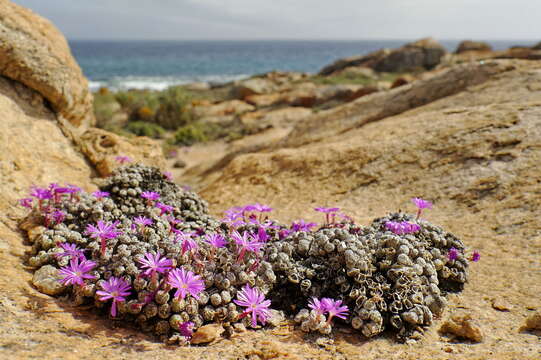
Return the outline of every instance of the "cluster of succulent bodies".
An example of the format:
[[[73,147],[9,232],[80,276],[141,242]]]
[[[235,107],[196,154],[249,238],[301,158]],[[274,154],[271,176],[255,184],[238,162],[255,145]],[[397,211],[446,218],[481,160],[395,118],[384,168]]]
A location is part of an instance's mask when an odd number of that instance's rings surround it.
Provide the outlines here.
[[[417,336],[445,308],[445,292],[461,290],[467,279],[468,261],[463,243],[453,235],[417,217],[403,213],[395,213],[376,219],[368,226],[359,226],[335,208],[316,208],[325,214],[325,223],[320,226],[300,220],[289,226],[267,219],[272,208],[259,204],[229,209],[224,220],[217,220],[207,214],[207,204],[194,193],[179,188],[157,169],[138,165],[127,165],[119,168],[99,185],[101,190],[90,195],[80,191],[56,194],[54,189],[33,189],[40,206],[32,206],[32,200],[24,199],[21,204],[32,209],[31,216],[41,218],[47,229],[34,240],[29,264],[37,268],[49,264],[58,268],[61,279],[76,304],[92,303],[115,319],[136,323],[143,331],[154,333],[171,342],[187,343],[193,331],[207,323],[221,322],[227,334],[266,324],[277,309],[291,315],[304,332],[331,333],[333,316],[370,338],[387,329],[394,329],[400,340]],[[429,206],[416,204],[420,210]]]

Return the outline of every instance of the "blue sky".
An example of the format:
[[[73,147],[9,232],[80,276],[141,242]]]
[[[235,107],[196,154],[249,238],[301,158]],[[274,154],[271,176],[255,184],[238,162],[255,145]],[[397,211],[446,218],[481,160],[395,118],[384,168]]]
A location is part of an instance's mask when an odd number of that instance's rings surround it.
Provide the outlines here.
[[[441,39],[508,39],[541,40],[541,0],[331,0],[72,0],[14,0],[14,2],[29,8],[50,20],[70,39],[386,39],[409,39],[431,36]]]

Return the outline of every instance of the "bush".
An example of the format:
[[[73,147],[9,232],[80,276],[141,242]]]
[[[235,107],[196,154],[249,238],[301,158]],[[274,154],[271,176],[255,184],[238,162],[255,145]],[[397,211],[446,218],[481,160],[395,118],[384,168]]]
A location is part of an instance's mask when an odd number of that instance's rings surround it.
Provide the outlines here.
[[[145,136],[153,138],[162,138],[166,131],[160,126],[156,124],[142,121],[135,121],[130,123],[126,126],[126,130],[138,136]]]
[[[190,105],[193,99],[193,95],[181,87],[171,87],[161,93],[158,99],[159,105],[158,109],[157,109],[154,121],[165,129],[173,129],[190,124],[193,120],[193,115],[191,111]]]
[[[180,128],[176,131],[174,135],[174,140],[173,138],[175,144],[189,146],[194,144],[198,142],[204,142],[209,139],[206,133],[204,126],[198,123],[199,124],[192,124],[184,126]]]

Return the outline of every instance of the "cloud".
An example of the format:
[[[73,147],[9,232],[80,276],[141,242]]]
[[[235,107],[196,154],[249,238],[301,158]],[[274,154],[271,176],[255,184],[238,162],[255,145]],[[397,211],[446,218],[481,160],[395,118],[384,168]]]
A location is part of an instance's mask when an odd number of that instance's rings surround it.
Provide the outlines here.
[[[541,1],[525,0],[425,0],[385,0],[373,1],[351,0],[131,0],[94,0],[90,1],[64,0],[15,0],[15,2],[28,7],[53,21],[69,38],[120,39],[345,39],[389,38],[402,39],[432,35],[439,38],[514,39],[533,39],[541,35],[532,30],[538,28],[538,16],[541,12]]]

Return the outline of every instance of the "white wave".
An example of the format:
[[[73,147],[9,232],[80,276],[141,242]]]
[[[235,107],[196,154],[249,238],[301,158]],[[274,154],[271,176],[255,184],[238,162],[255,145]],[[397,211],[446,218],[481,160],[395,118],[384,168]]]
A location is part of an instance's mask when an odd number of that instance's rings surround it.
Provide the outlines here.
[[[134,89],[144,89],[161,91],[166,89],[171,86],[180,85],[197,82],[222,83],[238,80],[249,77],[247,74],[229,75],[220,75],[215,75],[176,77],[137,77],[133,76],[123,77],[116,77],[106,80],[89,80],[89,87],[91,91],[96,91],[103,87],[107,87],[110,90],[114,91]]]

